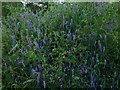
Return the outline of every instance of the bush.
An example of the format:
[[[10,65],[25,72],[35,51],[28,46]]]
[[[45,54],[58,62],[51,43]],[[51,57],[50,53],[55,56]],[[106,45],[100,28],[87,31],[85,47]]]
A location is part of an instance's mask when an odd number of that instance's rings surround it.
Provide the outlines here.
[[[117,7],[117,3],[110,4],[108,3],[71,3],[55,4],[57,3],[50,5],[50,10],[43,14],[42,10],[35,13],[28,11],[22,12],[13,16],[8,16],[8,18],[3,20],[3,79],[3,88],[10,88],[8,87],[15,88],[93,88],[91,87],[98,88],[118,88],[118,83],[120,79],[119,74],[120,69],[120,64],[118,56],[119,52],[118,47],[118,28],[117,19],[118,15],[117,13],[118,9]]]

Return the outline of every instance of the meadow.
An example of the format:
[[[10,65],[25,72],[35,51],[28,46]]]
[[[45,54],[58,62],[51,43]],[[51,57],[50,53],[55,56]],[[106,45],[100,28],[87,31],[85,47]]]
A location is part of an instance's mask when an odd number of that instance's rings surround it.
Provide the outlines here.
[[[80,2],[81,3],[69,3],[67,2],[62,4],[56,3],[50,3],[49,7],[46,11],[45,9],[38,10],[34,13],[28,8],[23,8],[22,6],[18,7],[19,6],[13,7],[12,5],[8,8],[11,12],[6,17],[2,17],[2,60],[2,85],[3,89],[12,88],[40,88],[44,89],[47,88],[51,89],[66,88],[116,88],[116,89],[120,87],[120,61],[119,54],[120,56],[119,45],[118,41],[120,40],[118,34],[119,30],[118,25],[118,3],[112,3],[112,4],[105,2],[87,3],[89,2],[84,3]]]

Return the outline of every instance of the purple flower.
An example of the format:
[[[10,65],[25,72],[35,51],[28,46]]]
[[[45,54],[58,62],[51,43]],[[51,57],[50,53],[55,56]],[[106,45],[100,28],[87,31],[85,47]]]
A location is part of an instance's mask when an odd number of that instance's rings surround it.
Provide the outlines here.
[[[96,48],[96,44],[97,42],[95,40],[94,45],[95,49]]]
[[[67,34],[69,30],[69,29],[67,26],[66,28]]]
[[[83,71],[86,75],[87,73],[87,69],[88,68],[84,67]]]
[[[94,62],[94,55],[92,58],[92,62]]]
[[[51,77],[50,76],[50,81],[52,84],[53,81]]]
[[[23,58],[22,60],[18,61],[18,64],[22,64],[23,66],[24,67],[25,67],[24,60]]]
[[[98,40],[98,44],[101,52],[102,52],[102,46],[100,42],[100,40]]]
[[[47,40],[47,36],[45,35],[44,34],[44,39]]]
[[[35,71],[38,72],[38,68],[36,66]]]
[[[72,68],[72,77],[74,77],[74,68]]]
[[[96,55],[96,59],[99,63],[98,54],[98,52]]]
[[[30,64],[30,70],[32,70],[32,64]]]
[[[14,45],[15,42],[15,35],[12,35],[11,38]]]
[[[41,72],[42,72],[42,68],[41,64],[38,64],[38,68],[40,71]]]
[[[74,36],[73,34],[73,40],[77,39],[76,38],[75,34]]]
[[[31,50],[32,43],[28,35],[26,37],[28,44]]]
[[[100,84],[100,88],[102,88],[102,84]]]
[[[92,74],[90,76],[90,82],[91,88],[93,85],[93,78],[94,78]]]
[[[37,49],[40,49],[39,44],[38,45],[37,41],[35,41],[35,45]]]
[[[104,35],[104,41],[106,42],[107,41],[107,37],[105,33]]]
[[[94,54],[95,56],[96,52],[94,49]]]
[[[26,33],[28,36],[28,29],[26,29]]]
[[[90,16],[90,17],[91,22],[93,17],[91,16]]]
[[[112,32],[113,26],[113,24],[110,24],[108,27],[108,31],[111,32]]]
[[[62,79],[63,81],[65,76],[63,72],[62,77]]]
[[[37,83],[39,86],[40,82],[40,74],[41,73],[37,72]]]
[[[80,35],[78,35],[77,38],[80,39]]]
[[[98,5],[101,10],[102,8],[102,6],[100,2],[98,2],[98,4],[96,5]]]
[[[68,21],[65,21],[65,24],[68,24]]]
[[[69,31],[67,35],[67,39],[68,37],[71,41],[72,38],[72,35],[70,31]]]
[[[86,51],[86,55],[88,58],[88,55],[89,51]]]
[[[52,43],[53,39],[51,37],[50,40],[50,45]]]
[[[106,59],[104,59],[104,68],[106,65]]]
[[[46,87],[46,81],[43,81],[43,85],[45,89]]]
[[[105,47],[103,47],[103,52],[105,52]]]
[[[34,78],[35,71],[33,67],[31,71],[32,75],[33,80]]]
[[[44,38],[43,40],[43,44],[45,47],[46,43],[46,40]]]
[[[27,20],[26,23],[29,29],[30,29],[31,26],[30,25],[29,20]]]
[[[80,61],[82,58],[82,52],[80,52],[79,57],[80,55]]]
[[[70,23],[70,27],[73,23],[73,19],[71,19]]]
[[[39,36],[41,32],[38,28],[37,31],[38,36]]]

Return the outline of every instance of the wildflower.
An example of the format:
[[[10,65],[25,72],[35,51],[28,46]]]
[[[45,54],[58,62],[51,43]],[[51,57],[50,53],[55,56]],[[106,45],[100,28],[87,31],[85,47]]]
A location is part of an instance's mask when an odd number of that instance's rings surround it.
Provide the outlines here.
[[[42,67],[40,63],[38,63],[38,68],[41,73],[42,71]]]
[[[38,72],[38,68],[36,66],[35,71]]]
[[[52,84],[53,81],[51,77],[50,76],[50,81]]]
[[[89,51],[86,51],[86,55],[88,58],[88,55]]]
[[[13,45],[15,42],[15,35],[13,35],[11,37]]]
[[[44,88],[46,88],[46,84],[45,77],[43,74],[43,84]]]
[[[28,35],[26,37],[28,44],[31,50],[32,43]]]
[[[73,23],[73,19],[71,19],[70,23],[70,27]]]
[[[37,31],[38,37],[41,33],[41,32],[38,28]]]
[[[100,9],[102,9],[102,6],[100,2],[97,3],[99,4],[97,4]]]
[[[40,74],[41,73],[37,72],[37,83],[39,86],[40,82]]]
[[[99,63],[98,54],[98,52],[96,55],[96,59]]]
[[[74,68],[72,68],[72,77],[74,77]]]
[[[19,61],[18,64],[22,64],[23,66],[24,67],[25,67],[24,60],[25,59],[23,59]]]
[[[26,29],[26,33],[28,36],[28,29]]]
[[[26,20],[27,27],[30,29],[31,27],[29,21],[30,20]]]
[[[94,54],[95,56],[96,52],[94,49]]]
[[[64,80],[64,72],[62,75],[62,80]]]
[[[50,45],[52,43],[53,39],[51,37],[50,40]]]
[[[90,82],[91,88],[93,85],[93,78],[94,78],[92,74],[90,76]]]
[[[37,41],[35,41],[35,45],[37,49],[40,49],[39,44],[38,45]]]
[[[108,31],[111,32],[112,32],[113,26],[113,24],[110,24],[108,27]]]
[[[73,36],[73,40],[75,40],[76,36],[74,34]]]
[[[92,58],[92,62],[94,62],[94,55]]]
[[[102,84],[100,84],[100,88],[102,88]]]
[[[77,38],[80,39],[80,35],[78,35]]]
[[[91,16],[90,16],[90,17],[91,22],[93,17]]]
[[[35,71],[33,67],[31,71],[32,73],[32,77],[34,80],[34,77]]]
[[[104,68],[106,65],[106,59],[104,59]]]
[[[103,47],[103,52],[105,52],[105,47]]]
[[[101,52],[102,50],[102,46],[100,42],[100,40],[98,40],[98,44],[100,49]]]
[[[104,41],[106,42],[107,41],[107,37],[105,33],[104,35]]]
[[[67,26],[66,28],[67,34],[69,30],[69,29]]]
[[[87,69],[88,68],[84,67],[83,71],[86,75],[87,73]]]
[[[68,21],[65,21],[65,24],[68,24]]]
[[[67,35],[67,37],[71,40],[72,39],[72,35],[70,31],[69,31]]]
[[[44,38],[43,40],[43,44],[45,47],[46,43],[46,40]]]
[[[45,35],[44,34],[44,39],[47,40],[47,36]]]
[[[32,64],[30,64],[30,70],[32,70]]]
[[[97,42],[95,40],[94,45],[95,49],[96,48],[96,44]]]

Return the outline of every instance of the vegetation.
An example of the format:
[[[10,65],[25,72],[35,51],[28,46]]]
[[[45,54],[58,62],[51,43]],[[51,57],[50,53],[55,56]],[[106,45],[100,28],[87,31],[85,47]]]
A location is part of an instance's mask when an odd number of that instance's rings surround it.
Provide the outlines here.
[[[56,3],[49,3],[49,9],[45,10],[46,9],[37,10],[36,13],[32,12],[29,8],[25,8],[22,6],[19,7],[12,4],[8,4],[9,8],[8,9],[11,14],[4,14],[2,19],[3,26],[2,35],[3,46],[2,51],[2,65],[3,69],[2,71],[3,89],[10,88],[118,88],[120,85],[120,63],[119,56],[120,52],[118,48],[120,46],[118,42],[119,41],[118,34],[118,3],[99,3],[101,2],[93,3],[76,3],[64,3],[60,4]]]

